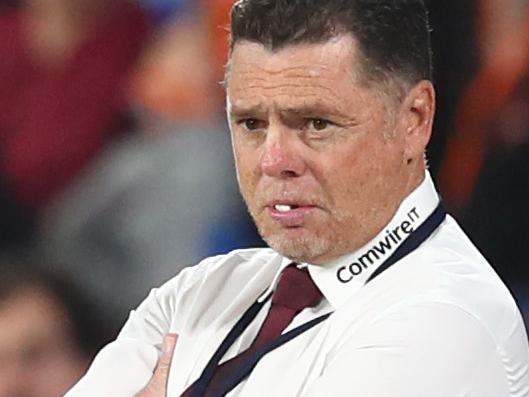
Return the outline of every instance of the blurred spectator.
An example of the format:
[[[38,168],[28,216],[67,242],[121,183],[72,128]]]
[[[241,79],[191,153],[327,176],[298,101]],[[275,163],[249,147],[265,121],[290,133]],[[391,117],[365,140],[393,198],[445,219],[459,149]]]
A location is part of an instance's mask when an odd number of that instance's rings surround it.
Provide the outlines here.
[[[162,25],[176,16],[182,13],[185,14],[193,11],[197,5],[197,0],[136,0],[143,8],[147,10],[151,18],[156,25]]]
[[[159,28],[155,39],[144,53],[139,66],[132,80],[130,92],[130,101],[141,109],[143,114],[146,110],[152,114],[162,117],[188,121],[213,122],[217,121],[222,110],[223,98],[214,94],[222,89],[214,77],[214,67],[209,37],[207,33],[203,12],[196,12],[181,15]]]
[[[42,229],[42,251],[55,262],[68,264],[63,270],[71,272],[81,285],[121,319],[146,295],[149,289],[174,275],[183,267],[197,262],[205,256],[245,246],[262,244],[240,198],[237,187],[229,134],[220,97],[221,87],[215,77],[218,72],[210,38],[210,26],[206,19],[209,9],[181,15],[161,29],[145,53],[133,81],[131,93],[138,122],[136,130],[108,148],[79,180],[63,193],[47,213]]]
[[[17,5],[17,1],[15,0],[0,0],[0,12],[7,8],[16,6]]]
[[[500,2],[492,2],[488,0],[481,0],[479,10],[480,21],[478,30],[480,39],[481,63],[476,76],[466,88],[464,94],[459,102],[458,113],[455,119],[454,130],[440,176],[441,187],[445,198],[454,210],[461,211],[468,204],[480,173],[489,144],[494,142],[493,136],[501,133],[505,136],[526,135],[518,133],[523,122],[520,118],[524,109],[519,108],[504,119],[511,125],[499,130],[493,127],[495,120],[510,101],[517,88],[529,72],[529,8],[520,6],[520,0],[504,0]],[[524,143],[518,138],[516,143]]]
[[[78,283],[123,321],[131,308],[137,305],[150,289],[171,277],[184,267],[197,262],[205,256],[247,246],[254,246],[260,242],[238,193],[232,156],[229,133],[226,127],[214,127],[205,123],[170,122],[167,126],[151,127],[143,131],[143,135],[132,136],[109,148],[84,178],[78,181],[47,214],[42,249],[54,262],[67,264],[61,269],[71,273]]]
[[[2,223],[0,246],[25,240],[30,236],[33,222],[41,210],[63,190],[116,134],[123,129],[125,103],[124,90],[132,67],[148,33],[147,20],[137,6],[125,0],[24,0],[16,10],[0,14],[0,156],[0,216]]]
[[[88,302],[64,280],[44,271],[20,262],[14,263],[1,262],[0,267],[0,397],[59,397],[75,383],[83,373],[99,348],[113,338],[114,333],[107,329],[109,323],[103,320]]]
[[[229,12],[234,0],[182,0],[177,2],[178,14],[158,30],[156,40],[145,53],[140,67],[134,78],[131,91],[132,101],[138,105],[156,113],[181,120],[217,121],[220,115],[224,118],[224,91],[220,83],[224,78],[224,67],[227,59]],[[168,2],[164,0],[141,0],[145,3],[152,3],[161,7]]]
[[[476,0],[477,5],[476,12],[478,18],[477,29],[477,42],[481,60],[483,64],[487,64],[499,56],[497,51],[501,46],[505,51],[504,42],[513,37],[509,37],[513,32],[520,31],[526,17],[527,5],[527,0]],[[519,52],[518,43],[514,43],[513,50]]]
[[[480,63],[476,75],[465,88],[455,116],[454,130],[449,140],[447,151],[440,173],[440,188],[445,201],[452,210],[458,213],[463,225],[512,290],[525,312],[529,312],[529,269],[527,265],[527,256],[529,216],[526,208],[529,198],[529,4],[521,0],[478,0],[476,11],[478,19],[476,30],[479,45]]]

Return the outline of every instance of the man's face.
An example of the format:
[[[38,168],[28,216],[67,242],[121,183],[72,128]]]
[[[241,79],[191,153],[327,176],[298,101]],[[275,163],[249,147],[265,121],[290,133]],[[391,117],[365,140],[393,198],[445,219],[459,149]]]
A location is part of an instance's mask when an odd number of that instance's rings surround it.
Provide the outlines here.
[[[399,101],[384,92],[378,84],[367,85],[361,78],[359,52],[351,35],[342,35],[325,43],[294,45],[272,53],[260,44],[245,41],[237,43],[232,52],[227,87],[228,111],[239,183],[242,194],[262,236],[273,249],[294,260],[315,263],[322,263],[346,254],[360,247],[376,235],[388,221],[409,190],[411,181],[403,119]]]
[[[87,358],[78,355],[59,304],[46,292],[37,288],[27,287],[0,303],[0,397],[54,397],[61,396],[79,379],[86,369],[88,362]]]

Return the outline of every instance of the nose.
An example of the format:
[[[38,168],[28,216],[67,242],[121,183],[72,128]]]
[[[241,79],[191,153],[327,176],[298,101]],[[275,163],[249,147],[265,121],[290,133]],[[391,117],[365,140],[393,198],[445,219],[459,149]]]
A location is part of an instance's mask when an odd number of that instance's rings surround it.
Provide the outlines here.
[[[265,175],[276,178],[291,178],[300,176],[306,171],[306,164],[301,153],[299,138],[296,133],[287,129],[283,130],[275,129],[269,129],[264,145],[264,150],[262,153],[260,161],[262,171]]]

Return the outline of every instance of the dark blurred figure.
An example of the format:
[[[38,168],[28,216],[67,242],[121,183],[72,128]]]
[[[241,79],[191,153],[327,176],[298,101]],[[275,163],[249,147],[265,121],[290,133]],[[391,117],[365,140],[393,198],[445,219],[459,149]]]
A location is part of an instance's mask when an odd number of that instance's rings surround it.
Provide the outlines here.
[[[1,262],[0,267],[0,397],[60,397],[81,376],[99,348],[115,336],[107,321],[101,318],[96,310],[64,279],[21,262],[13,263]]]
[[[0,13],[0,130],[0,246],[23,242],[30,238],[33,224],[42,209],[62,191],[115,135],[124,129],[125,117],[125,91],[129,72],[147,38],[149,29],[147,19],[137,6],[125,0],[23,0],[13,11]]]
[[[14,0],[0,0],[0,12],[2,12],[6,9],[13,7],[17,5],[18,1]]]
[[[155,38],[145,52],[131,87],[131,97],[138,123],[134,132],[108,147],[79,179],[65,191],[61,198],[48,208],[42,222],[41,253],[55,264],[62,264],[61,271],[70,272],[74,281],[117,317],[124,322],[131,308],[137,306],[150,289],[176,274],[183,268],[208,256],[262,243],[246,210],[237,188],[229,130],[224,119],[222,90],[219,83],[222,69],[216,49],[221,43],[211,37],[225,22],[210,16],[220,14],[218,9],[200,7],[190,12],[181,2],[180,12],[158,30]],[[208,0],[208,4],[228,8],[230,0]],[[227,39],[221,42],[227,47]]]
[[[462,1],[458,0],[426,0],[430,14],[432,30],[432,45],[434,60],[434,80],[437,96],[437,107],[432,138],[428,147],[428,157],[431,173],[437,175],[442,162],[448,139],[451,134],[453,127],[454,116],[456,112],[459,98],[463,89],[476,70],[478,53],[476,46],[476,36],[475,27],[476,23],[475,0]]]
[[[448,207],[455,212],[484,254],[494,265],[500,275],[515,294],[529,325],[529,269],[527,265],[527,248],[529,244],[529,214],[527,210],[529,199],[529,4],[524,0],[476,0],[476,47],[479,51],[479,65],[472,79],[466,85],[458,102],[446,153],[439,177],[441,192]]]

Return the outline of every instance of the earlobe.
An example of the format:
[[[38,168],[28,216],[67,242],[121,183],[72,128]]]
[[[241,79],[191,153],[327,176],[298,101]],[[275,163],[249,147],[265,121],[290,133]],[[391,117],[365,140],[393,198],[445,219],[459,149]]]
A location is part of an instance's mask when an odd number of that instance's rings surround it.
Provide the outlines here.
[[[415,85],[409,92],[403,103],[403,111],[405,114],[403,118],[406,124],[405,128],[406,150],[406,159],[409,164],[418,157],[422,158],[423,154],[430,139],[432,131],[433,119],[435,111],[435,91],[431,82],[424,80]]]

